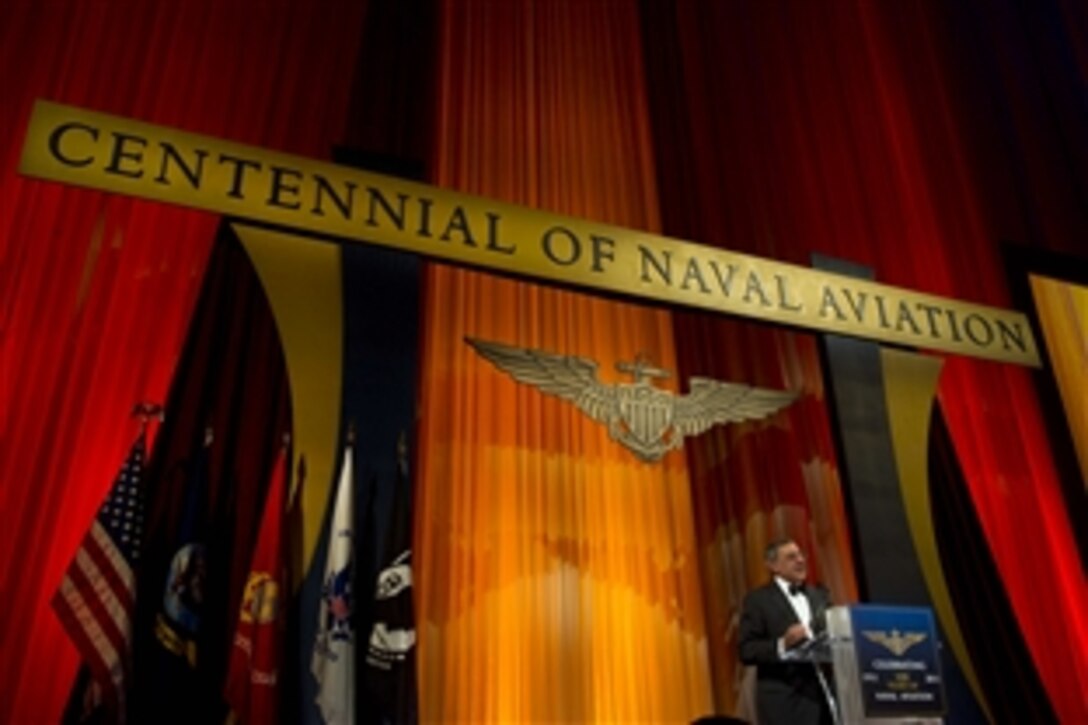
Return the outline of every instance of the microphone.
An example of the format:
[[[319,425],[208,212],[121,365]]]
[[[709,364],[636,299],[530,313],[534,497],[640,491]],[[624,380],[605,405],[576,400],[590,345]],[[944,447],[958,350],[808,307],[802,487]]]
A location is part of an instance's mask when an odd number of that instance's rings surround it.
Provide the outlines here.
[[[813,604],[812,611],[812,618],[808,627],[816,639],[827,632],[827,603],[822,597],[819,602]]]

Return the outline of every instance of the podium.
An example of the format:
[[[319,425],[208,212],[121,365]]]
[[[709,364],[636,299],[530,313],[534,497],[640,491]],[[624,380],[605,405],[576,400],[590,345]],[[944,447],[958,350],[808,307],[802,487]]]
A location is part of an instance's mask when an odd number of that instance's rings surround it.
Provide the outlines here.
[[[837,723],[870,723],[874,725],[942,724],[945,710],[944,686],[940,668],[939,647],[932,610],[921,607],[857,605],[831,607],[826,614],[827,630],[797,654],[811,662],[817,673]],[[823,665],[832,665],[834,685],[827,676]]]

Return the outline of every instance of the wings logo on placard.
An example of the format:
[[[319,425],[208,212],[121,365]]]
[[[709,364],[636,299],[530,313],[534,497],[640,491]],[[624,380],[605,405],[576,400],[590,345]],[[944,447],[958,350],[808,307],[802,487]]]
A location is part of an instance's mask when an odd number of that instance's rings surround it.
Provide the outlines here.
[[[901,633],[898,629],[894,629],[889,632],[884,630],[865,630],[861,633],[869,640],[884,647],[897,657],[903,656],[910,648],[926,639],[928,634],[921,632],[909,632]]]
[[[479,354],[519,382],[531,385],[543,392],[571,402],[590,417],[607,425],[611,437],[646,462],[658,461],[669,451],[681,447],[685,437],[697,435],[715,425],[764,418],[792,403],[798,397],[796,392],[766,389],[700,377],[690,378],[690,393],[678,396],[654,386],[650,380],[670,377],[670,372],[653,366],[643,358],[617,364],[616,369],[633,377],[634,383],[604,384],[597,379],[598,362],[581,357],[562,355],[471,338],[464,338]]]

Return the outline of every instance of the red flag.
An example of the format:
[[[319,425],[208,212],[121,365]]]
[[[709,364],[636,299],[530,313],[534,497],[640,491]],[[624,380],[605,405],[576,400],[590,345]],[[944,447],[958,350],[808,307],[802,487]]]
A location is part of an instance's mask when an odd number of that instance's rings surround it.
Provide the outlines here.
[[[225,697],[235,716],[242,722],[273,723],[278,721],[279,703],[279,683],[285,624],[285,609],[288,598],[283,530],[287,471],[287,453],[285,447],[275,465],[267,494],[256,545],[247,578],[232,648]]]
[[[135,598],[135,568],[139,554],[144,512],[144,505],[141,481],[146,441],[142,432],[131,449],[128,457],[68,569],[52,601],[52,605],[66,631],[77,646],[84,663],[93,675],[91,696],[96,703],[101,697],[109,708],[111,721],[123,722],[126,714],[125,693],[131,669],[132,616]]]

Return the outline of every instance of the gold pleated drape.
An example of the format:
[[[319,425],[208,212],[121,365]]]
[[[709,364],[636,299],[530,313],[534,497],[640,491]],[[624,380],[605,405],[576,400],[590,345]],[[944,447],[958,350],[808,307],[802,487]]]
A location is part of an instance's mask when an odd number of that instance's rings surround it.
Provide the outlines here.
[[[613,364],[645,352],[659,366],[677,370],[671,322],[668,312],[435,264],[426,272],[417,474],[416,524],[417,590],[421,718],[430,721],[685,721],[712,711],[707,648],[688,475],[683,453],[673,452],[660,464],[646,465],[608,438],[607,430],[569,404],[514,382],[474,353],[462,338],[467,336],[595,359],[603,382],[622,381]],[[649,230],[660,228],[635,3],[448,3],[442,9],[434,182],[442,186],[600,221]]]
[[[1029,279],[1048,354],[1074,443],[1074,447],[1084,481],[1088,487],[1088,296],[1088,287],[1033,274]]]

